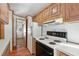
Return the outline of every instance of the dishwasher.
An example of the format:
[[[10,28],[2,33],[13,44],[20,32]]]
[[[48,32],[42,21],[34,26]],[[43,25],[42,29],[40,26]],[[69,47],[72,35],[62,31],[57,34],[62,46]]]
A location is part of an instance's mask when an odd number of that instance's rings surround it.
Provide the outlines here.
[[[45,45],[40,42],[36,41],[36,56],[53,56],[55,54],[53,52],[55,51],[51,48]]]

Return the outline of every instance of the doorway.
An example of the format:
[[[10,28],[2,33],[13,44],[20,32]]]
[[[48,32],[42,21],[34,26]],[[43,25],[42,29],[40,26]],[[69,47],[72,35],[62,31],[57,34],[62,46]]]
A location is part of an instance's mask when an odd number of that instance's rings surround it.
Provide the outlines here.
[[[16,42],[16,47],[10,54],[10,56],[31,56],[31,54],[26,46],[27,43],[26,42],[27,39],[26,38],[27,34],[26,36],[26,29],[27,31],[26,26],[26,20],[22,20],[21,18],[21,20],[17,19],[16,24],[16,38],[15,42],[16,40],[15,44]]]
[[[16,32],[17,30],[16,35],[16,48],[18,49],[24,47],[25,47],[26,44],[25,39],[26,41],[25,34],[26,36],[25,32],[26,28],[25,27],[25,21],[24,20],[20,20],[18,19],[16,23],[17,23]]]

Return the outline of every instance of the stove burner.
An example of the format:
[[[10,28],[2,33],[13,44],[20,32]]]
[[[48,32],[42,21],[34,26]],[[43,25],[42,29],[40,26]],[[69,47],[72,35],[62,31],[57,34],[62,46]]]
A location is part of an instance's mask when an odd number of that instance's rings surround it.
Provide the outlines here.
[[[49,44],[53,45],[57,44],[54,42],[49,42]]]

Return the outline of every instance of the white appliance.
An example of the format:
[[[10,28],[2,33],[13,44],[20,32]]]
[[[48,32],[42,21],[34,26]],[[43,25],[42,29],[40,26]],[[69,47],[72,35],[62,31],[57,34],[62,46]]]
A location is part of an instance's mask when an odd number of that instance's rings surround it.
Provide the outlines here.
[[[32,17],[28,16],[27,18],[28,20],[27,33],[28,34],[27,37],[27,47],[32,54]]]
[[[38,36],[39,36],[39,28],[38,23],[34,22],[32,22],[32,17],[29,16],[27,17],[28,21],[28,33],[27,37],[28,35],[27,42],[27,47],[29,50],[31,54],[32,52],[32,38]]]
[[[56,18],[56,19],[44,22],[44,24],[49,24],[47,23],[54,24],[59,24],[63,23],[63,18],[61,16],[60,18]]]

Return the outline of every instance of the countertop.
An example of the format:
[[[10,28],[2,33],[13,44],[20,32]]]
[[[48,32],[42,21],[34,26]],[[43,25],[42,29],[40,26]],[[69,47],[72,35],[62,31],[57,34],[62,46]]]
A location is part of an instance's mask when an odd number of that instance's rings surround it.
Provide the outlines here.
[[[58,50],[63,52],[71,56],[79,56],[79,45],[77,44],[66,42],[58,43],[55,45],[50,45],[49,42],[53,42],[53,40],[51,39],[39,40],[39,38],[38,37],[34,37],[36,40],[42,43],[55,50],[55,51]]]
[[[71,56],[79,56],[79,45],[72,43],[67,42],[65,43],[61,43],[56,49],[65,53]]]

